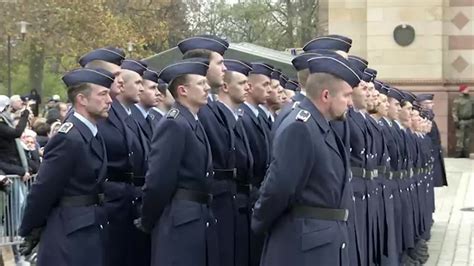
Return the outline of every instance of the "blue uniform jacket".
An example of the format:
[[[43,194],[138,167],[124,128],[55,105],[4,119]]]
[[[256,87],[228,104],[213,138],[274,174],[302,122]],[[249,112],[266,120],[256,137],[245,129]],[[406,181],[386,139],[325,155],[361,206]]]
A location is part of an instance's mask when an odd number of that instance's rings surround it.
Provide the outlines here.
[[[80,207],[65,207],[57,205],[61,198],[67,196],[91,195],[102,193],[102,186],[106,175],[107,157],[103,141],[98,141],[87,126],[73,115],[66,121],[72,124],[72,128],[58,132],[48,143],[45,148],[45,155],[36,180],[29,193],[22,223],[18,233],[22,236],[29,235],[33,229],[43,227],[38,255],[38,264],[45,265],[103,265],[103,229],[106,223],[105,212],[101,206],[95,205]],[[66,123],[63,128],[68,127]]]
[[[294,218],[288,211],[294,204],[298,204],[328,208],[344,208],[349,209],[352,203],[351,192],[349,181],[349,162],[342,142],[335,134],[326,120],[310,100],[306,99],[290,113],[277,130],[274,141],[274,152],[272,161],[260,191],[260,196],[255,205],[252,220],[252,229],[259,233],[267,232],[267,238],[262,256],[261,265],[314,265],[315,261],[322,265],[345,265],[349,264],[347,248],[348,235],[346,222],[330,221],[307,218]],[[300,119],[305,112],[311,115],[306,119]]]
[[[266,135],[269,134],[259,120],[252,111],[246,104],[242,104],[241,108],[243,111],[242,121],[246,132],[252,153],[253,161],[254,159],[253,176],[251,182],[255,186],[259,187],[267,170],[270,160],[271,153],[270,152],[270,148],[268,144],[268,140],[270,136]]]
[[[197,191],[204,193],[209,193],[209,186],[212,175],[212,158],[208,139],[201,124],[187,108],[176,102],[174,108],[158,123],[152,142],[149,158],[149,171],[147,172],[145,185],[143,189],[142,224],[146,230],[151,231],[152,243],[152,265],[208,265],[206,261],[214,261],[217,255],[206,254],[206,251],[217,252],[217,247],[212,245],[210,241],[216,235],[210,233],[215,225],[207,205],[192,201],[173,199],[175,193],[178,188]]]

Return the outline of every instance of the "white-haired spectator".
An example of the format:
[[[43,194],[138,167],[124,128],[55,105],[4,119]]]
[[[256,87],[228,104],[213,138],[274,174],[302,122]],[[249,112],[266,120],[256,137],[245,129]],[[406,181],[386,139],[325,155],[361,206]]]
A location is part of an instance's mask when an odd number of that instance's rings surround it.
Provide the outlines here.
[[[39,168],[41,160],[40,159],[40,155],[39,146],[36,140],[37,133],[32,130],[26,128],[22,135],[21,139],[24,147],[26,158],[27,156],[28,165],[30,174],[36,174]]]

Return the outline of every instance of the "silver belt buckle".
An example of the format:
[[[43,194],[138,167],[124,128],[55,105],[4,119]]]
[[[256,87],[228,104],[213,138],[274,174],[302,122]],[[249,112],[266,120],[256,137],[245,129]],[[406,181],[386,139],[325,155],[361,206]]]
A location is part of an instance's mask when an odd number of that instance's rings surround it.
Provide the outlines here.
[[[348,220],[349,212],[347,209],[344,209],[344,221],[346,222]]]

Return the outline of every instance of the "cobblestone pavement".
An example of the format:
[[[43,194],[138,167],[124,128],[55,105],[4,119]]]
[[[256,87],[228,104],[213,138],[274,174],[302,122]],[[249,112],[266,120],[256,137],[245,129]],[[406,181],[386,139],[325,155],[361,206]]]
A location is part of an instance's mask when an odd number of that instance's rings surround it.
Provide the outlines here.
[[[433,266],[449,266],[453,265],[457,266],[474,265],[474,235],[472,234],[474,222],[474,161],[467,159],[445,159],[448,176],[448,187],[438,188],[435,191],[436,203],[436,211],[434,215],[435,222],[432,231],[432,236],[429,245],[430,258],[426,265]],[[460,209],[473,207],[473,211],[463,211]]]

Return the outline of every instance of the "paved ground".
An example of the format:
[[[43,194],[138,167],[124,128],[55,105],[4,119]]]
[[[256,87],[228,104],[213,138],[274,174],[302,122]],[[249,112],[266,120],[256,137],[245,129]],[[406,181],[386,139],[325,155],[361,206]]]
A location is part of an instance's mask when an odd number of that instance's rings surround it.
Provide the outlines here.
[[[435,223],[432,232],[432,237],[429,243],[430,259],[426,265],[433,266],[449,266],[453,265],[457,266],[474,265],[474,235],[472,234],[474,224],[474,160],[464,159],[445,159],[447,169],[449,186],[436,189],[436,212],[434,216]],[[473,211],[461,211],[462,208],[467,208],[473,206]]]

